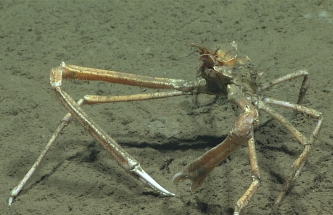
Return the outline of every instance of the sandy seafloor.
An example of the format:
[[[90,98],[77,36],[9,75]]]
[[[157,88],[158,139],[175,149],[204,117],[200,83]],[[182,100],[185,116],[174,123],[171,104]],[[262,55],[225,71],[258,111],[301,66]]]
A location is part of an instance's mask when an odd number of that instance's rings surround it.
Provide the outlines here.
[[[333,62],[333,2],[328,0],[280,1],[117,1],[16,1],[2,0],[0,4],[0,61],[1,69],[0,90],[0,141],[1,147],[0,202],[1,214],[169,214],[232,214],[236,202],[251,183],[251,175],[248,151],[246,144],[212,172],[200,189],[192,194],[189,189],[190,180],[174,185],[171,180],[183,167],[223,140],[233,126],[239,112],[236,106],[221,98],[209,96],[199,96],[200,106],[196,107],[191,96],[149,101],[85,106],[85,110],[123,147],[136,159],[149,174],[168,190],[177,193],[175,197],[163,198],[126,173],[96,141],[75,121],[69,124],[59,137],[44,161],[10,208],[6,206],[10,190],[15,187],[36,159],[62,118],[67,112],[49,85],[49,71],[63,61],[72,64],[160,77],[194,79],[200,64],[198,53],[186,44],[192,43],[201,44],[214,50],[236,40],[240,54],[248,55],[258,70],[264,72],[263,82],[268,81],[300,69],[307,69],[310,74],[310,87],[302,104],[323,113],[324,121],[320,134],[301,174],[275,214],[332,214],[333,162],[332,106]],[[291,165],[303,149],[291,134],[280,124],[264,113],[260,113],[260,125],[254,129],[262,184],[243,214],[270,214],[272,204],[282,188],[282,184],[291,170]],[[146,89],[89,81],[65,80],[62,88],[77,100],[87,94],[108,95],[124,95],[151,91]],[[302,79],[275,86],[264,95],[296,103]],[[295,116],[292,111],[275,108],[308,136],[313,129],[316,121],[302,114]],[[174,160],[165,168],[160,167],[169,160]]]

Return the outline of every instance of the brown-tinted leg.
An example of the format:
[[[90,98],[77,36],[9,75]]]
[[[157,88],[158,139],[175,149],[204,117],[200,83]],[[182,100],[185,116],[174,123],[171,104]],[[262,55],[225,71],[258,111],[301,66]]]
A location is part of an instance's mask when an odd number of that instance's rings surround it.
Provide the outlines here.
[[[235,208],[234,215],[239,215],[242,209],[248,205],[248,203],[252,198],[260,185],[260,175],[258,162],[255,147],[255,141],[253,135],[252,136],[252,137],[248,142],[249,151],[250,157],[252,180],[252,182],[250,186],[240,199],[237,202]]]
[[[279,114],[262,102],[259,102],[258,107],[271,115],[286,127],[296,138],[299,142],[304,148],[303,152],[301,154],[294,162],[292,166],[292,171],[288,178],[284,184],[283,189],[276,200],[274,204],[276,206],[280,205],[293,180],[299,175],[310,153],[313,144],[319,133],[322,123],[323,118],[321,113],[315,110],[301,106],[301,105],[294,104],[287,102],[276,100],[270,98],[266,98],[262,100],[267,103],[273,104],[291,109],[299,112],[304,113],[318,120],[318,121],[312,133],[308,139],[296,129],[286,118]]]
[[[281,77],[261,86],[258,91],[261,92],[270,88],[275,85],[291,80],[299,77],[303,77],[303,79],[299,94],[299,98],[298,99],[297,104],[300,104],[302,101],[309,86],[309,76],[307,71],[303,70],[298,70],[298,71],[291,73]]]

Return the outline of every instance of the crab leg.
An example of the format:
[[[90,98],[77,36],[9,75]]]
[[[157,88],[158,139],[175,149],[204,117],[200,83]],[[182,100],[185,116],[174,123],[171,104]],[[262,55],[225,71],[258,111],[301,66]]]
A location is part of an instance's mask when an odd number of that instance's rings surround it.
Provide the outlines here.
[[[56,68],[51,71],[50,80],[51,85],[55,90],[58,96],[63,104],[69,111],[72,115],[77,120],[87,129],[92,136],[96,138],[117,161],[126,171],[134,177],[146,184],[158,192],[164,195],[169,196],[174,196],[174,194],[168,191],[162,187],[154,180],[143,170],[138,162],[128,154],[125,150],[120,147],[118,143],[114,140],[100,127],[93,121],[73,99],[65,92],[61,88],[62,77],[70,77],[84,79],[93,79],[97,76],[92,75],[91,77],[85,76],[84,72],[81,71],[85,69],[80,67],[76,67],[74,68],[80,70],[80,72],[73,72],[66,67],[64,63],[60,67]],[[102,77],[108,76],[111,73],[104,72]],[[149,85],[149,83],[155,86],[153,82],[143,82],[143,84]],[[118,83],[119,79],[115,78],[111,80]],[[103,72],[99,71],[97,73],[101,74]],[[123,81],[129,80],[125,78]],[[91,75],[92,70],[89,70]],[[123,75],[120,73],[116,75]]]
[[[133,95],[117,96],[106,96],[88,95],[84,96],[85,103],[88,104],[108,103],[121,102],[136,101],[140,101],[154,99],[171,97],[185,95],[190,95],[193,93],[189,92],[176,91],[173,91],[169,92],[159,92],[155,93],[137,94]]]
[[[162,187],[143,170],[138,162],[128,154],[125,150],[120,147],[118,143],[114,140],[100,127],[95,123],[71,97],[65,92],[61,88],[61,84],[63,76],[66,76],[67,72],[66,68],[63,63],[62,66],[52,70],[50,78],[51,85],[55,90],[58,96],[63,104],[69,111],[75,119],[81,123],[89,132],[92,136],[96,138],[104,147],[117,161],[126,171],[134,177],[146,184],[155,190],[163,195],[168,196],[174,196],[174,194],[168,191]],[[78,73],[70,73],[72,76]]]
[[[283,189],[277,198],[274,204],[275,206],[279,206],[281,204],[282,200],[289,188],[293,180],[300,174],[303,167],[309,155],[314,142],[318,135],[322,125],[323,117],[321,112],[302,106],[297,104],[293,104],[288,102],[277,100],[270,98],[264,98],[263,100],[264,102],[259,101],[258,107],[271,115],[286,127],[296,138],[299,142],[304,148],[303,152],[299,156],[294,162],[292,166],[292,171],[288,178],[284,184]],[[299,112],[304,113],[318,120],[318,121],[312,133],[308,139],[292,125],[286,118],[279,114],[269,107],[264,103],[272,104],[292,109]]]
[[[300,77],[303,77],[303,81],[300,89],[299,96],[297,103],[298,104],[300,104],[302,101],[309,86],[309,76],[307,71],[305,70],[298,70],[298,71],[291,73],[276,79],[268,83],[263,85],[259,88],[258,92],[261,92],[270,88],[273,86],[281,83],[287,81]]]
[[[192,94],[188,92],[175,91],[171,92],[161,92],[149,94],[141,94],[125,96],[102,96],[90,95],[84,96],[84,99],[80,99],[77,103],[77,105],[81,106],[84,104],[93,104],[104,103],[117,102],[134,101],[138,101],[150,99],[154,99],[170,97],[190,94]],[[71,114],[67,113],[62,119],[60,124],[37,159],[33,165],[26,174],[16,187],[12,190],[9,198],[8,205],[11,205],[24,186],[31,177],[36,170],[47,153],[51,147],[62,130],[71,122],[73,118]]]
[[[251,167],[252,178],[252,182],[250,186],[240,199],[237,201],[234,213],[234,215],[239,215],[242,209],[247,206],[249,202],[254,195],[260,185],[260,175],[258,162],[256,153],[255,148],[255,143],[253,135],[252,134],[252,138],[248,141],[248,145],[250,157]]]
[[[144,87],[156,89],[174,89],[180,91],[184,91],[191,92],[196,89],[200,86],[204,86],[205,82],[202,78],[195,81],[189,81],[181,79],[174,79],[153,77],[138,75],[127,73],[105,70],[90,68],[83,67],[72,65],[67,65],[63,62],[60,67],[62,71],[61,76],[63,78],[70,79],[91,80],[104,81],[108,82],[128,85],[135,86]],[[54,84],[59,84],[58,82]]]
[[[33,174],[38,167],[45,156],[49,150],[59,134],[63,129],[71,120],[71,116],[68,112],[61,121],[61,123],[53,134],[42,152],[33,165],[26,174],[16,187],[11,191],[9,200],[8,201],[8,205],[10,205],[12,204],[14,199],[20,192],[24,186]]]
[[[183,171],[176,174],[173,178],[173,182],[176,183],[185,179],[190,179],[192,183],[191,187],[191,191],[197,190],[202,184],[209,173],[219,164],[231,154],[248,141],[253,138],[253,125],[258,117],[258,113],[254,106],[244,97],[241,97],[241,95],[237,95],[238,91],[237,87],[233,85],[229,85],[228,89],[229,91],[228,96],[229,100],[235,102],[243,111],[243,112],[235,123],[235,127],[231,130],[226,139],[218,145],[208,151],[196,160],[187,166]]]
[[[93,121],[86,114],[80,107],[85,104],[92,104],[118,102],[137,101],[170,97],[193,94],[193,90],[204,89],[205,84],[205,80],[201,79],[194,81],[188,81],[180,79],[173,79],[150,77],[118,72],[81,67],[72,65],[68,66],[62,63],[60,67],[56,68],[51,71],[50,81],[51,85],[56,91],[63,104],[69,109],[71,113],[67,113],[62,119],[60,124],[34,164],[15,188],[11,192],[8,205],[12,204],[14,199],[20,192],[38,167],[45,156],[60,133],[73,119],[73,112],[75,118],[84,125],[96,139],[100,141],[105,148],[111,153],[127,172],[139,180],[151,187],[158,192],[167,196],[174,196],[174,194],[166,190],[150,177],[140,166],[140,164],[127,153]],[[67,78],[87,80],[97,80],[129,85],[161,89],[175,89],[174,91],[120,96],[105,96],[87,95],[76,103],[70,96],[61,89],[62,82],[62,78]]]
[[[127,172],[136,178],[149,186],[161,194],[167,196],[174,196],[174,194],[168,191],[162,187],[143,170],[138,162],[133,158],[123,149],[119,145],[116,141],[112,139],[109,135],[105,133],[103,129],[96,124],[70,96],[66,92],[62,91],[61,87],[56,87],[55,89],[60,99],[75,119],[76,119],[88,130],[90,134],[98,140],[104,147],[117,161]]]

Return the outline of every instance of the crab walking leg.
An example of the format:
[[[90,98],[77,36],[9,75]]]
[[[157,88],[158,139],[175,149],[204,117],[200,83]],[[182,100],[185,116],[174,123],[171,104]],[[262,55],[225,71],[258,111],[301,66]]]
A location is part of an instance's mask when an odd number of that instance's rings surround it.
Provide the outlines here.
[[[170,92],[159,92],[155,93],[137,94],[133,95],[117,96],[106,96],[88,95],[84,96],[85,103],[87,104],[91,104],[120,102],[137,101],[141,101],[146,100],[163,98],[179,96],[184,95],[189,95],[193,94],[192,92],[172,91]]]
[[[252,179],[253,180],[250,186],[240,199],[237,201],[234,213],[234,215],[239,215],[242,209],[248,205],[248,203],[252,198],[256,192],[260,185],[260,175],[258,162],[256,153],[255,148],[255,141],[253,135],[253,129],[252,132],[252,136],[248,142],[248,144],[250,156],[251,167]]]
[[[292,166],[292,171],[288,178],[284,184],[283,189],[277,198],[274,204],[275,206],[279,206],[281,204],[282,200],[289,188],[293,180],[300,174],[303,167],[310,153],[312,147],[318,135],[322,125],[323,118],[322,113],[312,109],[304,107],[300,105],[290,103],[269,98],[264,98],[264,102],[277,105],[295,110],[296,111],[304,113],[318,120],[318,121],[312,133],[308,139],[303,135],[292,125],[288,121],[288,120],[270,108],[262,102],[259,102],[259,108],[265,111],[271,115],[281,123],[286,126],[286,127],[296,138],[299,142],[304,148],[303,152],[299,156],[294,162]]]
[[[271,98],[264,98],[262,99],[265,103],[277,105],[283,107],[291,109],[298,112],[304,113],[312,117],[313,118],[320,120],[322,120],[322,113],[313,109],[297,104],[295,104],[285,101],[283,101]]]
[[[304,77],[303,80],[300,90],[298,99],[297,104],[300,104],[302,101],[309,86],[309,76],[307,71],[305,70],[298,70],[298,71],[288,74],[272,81],[266,84],[262,85],[258,91],[262,92],[263,91],[268,89],[275,85],[300,77]]]
[[[226,139],[221,143],[208,151],[196,160],[187,166],[183,171],[176,174],[172,179],[175,184],[185,179],[190,179],[192,183],[191,187],[191,191],[197,190],[202,184],[209,173],[219,164],[242,145],[251,139],[253,134],[252,130],[253,128],[253,123],[258,119],[258,113],[254,106],[248,101],[243,97],[232,99],[244,112],[240,115],[238,119],[235,123],[235,126],[230,132]]]
[[[171,97],[184,95],[188,95],[192,94],[191,92],[173,91],[171,92],[163,92],[132,95],[122,96],[106,96],[88,95],[84,96],[84,99],[80,99],[77,103],[80,107],[84,104],[91,104],[106,103],[117,102],[136,101],[140,101],[144,100]],[[43,159],[58,136],[65,126],[67,126],[72,120],[72,115],[68,112],[61,121],[61,123],[56,130],[45,147],[36,161],[33,165],[28,172],[15,188],[11,192],[10,197],[7,205],[11,205],[13,201],[17,196],[23,188],[24,186],[31,177],[40,164]]]
[[[126,171],[134,177],[146,184],[161,194],[167,196],[173,196],[176,195],[168,191],[162,187],[143,170],[138,162],[133,158],[123,149],[119,146],[115,140],[114,140],[88,116],[78,104],[65,92],[61,90],[61,87],[56,87],[55,89],[60,99],[66,108],[67,108],[74,118],[78,120],[89,132],[92,136],[102,144],[105,148],[118,162]]]
[[[173,196],[176,195],[168,191],[161,186],[153,179],[143,170],[138,162],[133,158],[123,149],[101,128],[86,114],[83,110],[66,92],[62,91],[61,87],[61,69],[58,68],[51,71],[51,83],[64,106],[67,108],[74,118],[78,120],[89,132],[92,136],[102,144],[105,148],[129,174],[146,184],[156,191],[163,195],[168,196]]]
[[[138,162],[133,158],[124,150],[101,128],[92,120],[70,96],[61,89],[62,79],[69,71],[72,77],[78,74],[84,74],[80,72],[85,68],[79,67],[75,67],[80,70],[79,73],[73,72],[69,70],[63,62],[60,67],[56,68],[51,71],[50,80],[51,85],[55,90],[60,99],[64,105],[75,118],[90,132],[92,136],[96,138],[129,174],[151,187],[151,188],[164,195],[169,196],[174,196],[174,194],[168,191],[162,187],[154,180],[143,170]],[[109,75],[110,71],[99,71],[93,75],[85,78],[94,80],[95,76],[98,76],[98,74],[103,73],[103,75]],[[114,81],[118,81],[117,77],[122,74],[119,73]],[[85,79],[84,77],[76,77],[78,78]],[[90,71],[94,69],[89,69]]]
[[[279,206],[281,204],[282,200],[286,193],[289,189],[292,182],[301,172],[304,165],[311,152],[311,148],[319,133],[322,124],[323,118],[321,113],[317,111],[294,104],[294,110],[302,112],[308,114],[312,117],[318,119],[317,124],[312,132],[312,133],[308,139],[295,128],[286,118],[279,114],[269,107],[260,101],[258,106],[260,109],[265,111],[271,115],[287,128],[296,138],[299,142],[304,148],[303,152],[302,152],[294,162],[292,166],[292,171],[288,178],[284,184],[281,192],[277,198],[274,204],[275,206]],[[264,100],[268,101],[267,99]]]
[[[68,112],[61,121],[61,123],[53,134],[45,147],[38,158],[33,165],[26,174],[16,187],[11,191],[10,196],[8,203],[8,205],[11,205],[12,204],[14,199],[20,192],[24,186],[33,174],[38,167],[45,156],[56,139],[61,131],[62,131],[64,127],[66,127],[71,120],[71,116]]]
[[[61,76],[61,78],[70,79],[75,79],[97,81],[103,81],[134,86],[145,87],[155,89],[173,89],[181,91],[186,91],[190,92],[199,88],[199,86],[205,86],[205,79],[199,78],[194,81],[189,81],[181,79],[176,79],[153,77],[145,76],[127,73],[91,68],[84,67],[72,65],[66,65],[63,61],[60,66],[61,67],[55,68],[62,71]]]

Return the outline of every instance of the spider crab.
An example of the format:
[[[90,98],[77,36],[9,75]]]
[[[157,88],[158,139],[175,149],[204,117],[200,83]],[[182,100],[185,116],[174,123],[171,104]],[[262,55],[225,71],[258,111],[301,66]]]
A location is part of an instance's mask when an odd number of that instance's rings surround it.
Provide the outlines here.
[[[180,79],[160,78],[76,66],[63,63],[58,67],[51,70],[50,77],[50,84],[63,104],[69,111],[64,117],[43,151],[32,167],[17,186],[12,190],[9,200],[10,205],[39,165],[47,152],[56,139],[62,129],[75,118],[92,136],[98,140],[126,171],[135,178],[147,185],[162,195],[169,196],[176,195],[162,187],[142,169],[139,163],[132,157],[98,125],[89,117],[81,107],[85,104],[91,104],[147,100],[177,96],[206,94],[224,96],[231,102],[235,104],[240,108],[241,112],[232,129],[225,140],[185,167],[183,171],[176,174],[172,179],[174,183],[187,179],[192,180],[191,190],[195,191],[201,186],[209,173],[226,158],[244,144],[248,144],[252,174],[252,183],[236,204],[234,214],[238,215],[251,199],[260,185],[260,172],[255,147],[253,127],[259,124],[259,110],[265,111],[287,128],[303,147],[303,151],[293,163],[291,172],[274,204],[279,205],[294,179],[299,175],[310,153],[312,147],[321,127],[323,118],[320,112],[300,105],[309,86],[309,77],[307,71],[301,70],[288,74],[264,84],[259,83],[262,73],[258,73],[248,57],[241,58],[229,51],[218,50],[211,51],[200,45],[190,44],[199,49],[201,63],[198,76],[194,81],[189,81]],[[94,80],[157,89],[168,89],[172,91],[121,96],[107,96],[87,95],[76,101],[62,89],[62,78],[67,79]],[[297,103],[286,102],[263,96],[263,92],[275,85],[303,76],[303,81],[301,86]],[[303,113],[317,120],[316,126],[308,138],[300,132],[283,116],[272,109],[270,105],[275,105]],[[237,44],[232,42],[233,50],[237,50]]]

